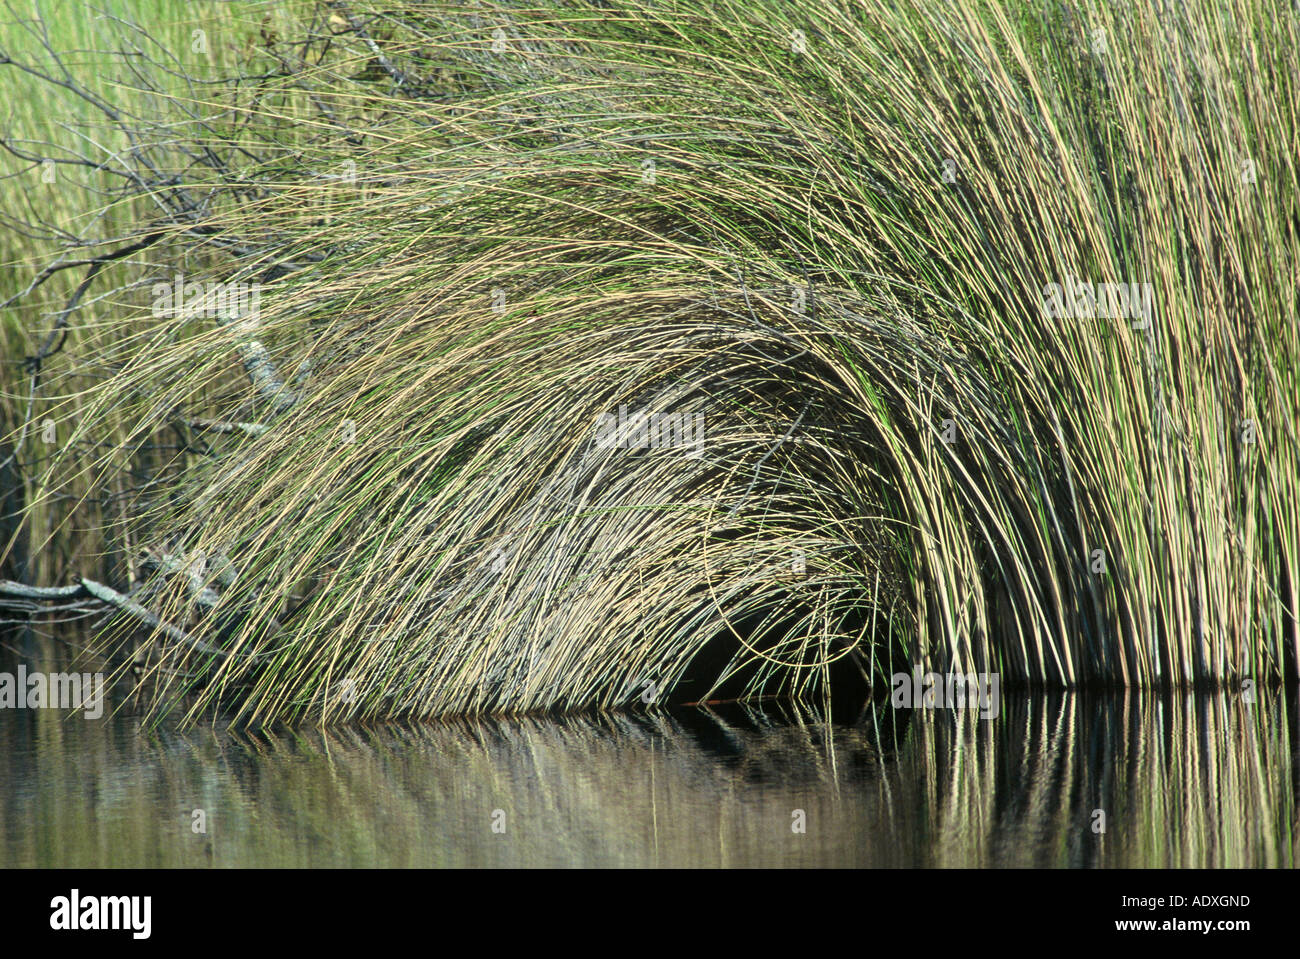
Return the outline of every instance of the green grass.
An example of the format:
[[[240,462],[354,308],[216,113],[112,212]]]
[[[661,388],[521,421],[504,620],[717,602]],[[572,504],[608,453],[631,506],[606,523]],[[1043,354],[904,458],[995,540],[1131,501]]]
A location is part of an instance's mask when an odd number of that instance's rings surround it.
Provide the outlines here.
[[[37,353],[85,274],[85,268],[65,270],[24,296],[44,266],[108,253],[153,212],[155,206],[134,187],[124,190],[122,173],[133,165],[124,159],[133,144],[96,103],[149,125],[187,105],[197,92],[232,70],[252,44],[263,7],[237,17],[238,5],[207,0],[179,5],[168,0],[114,0],[90,5],[83,0],[45,0],[0,9],[0,53],[23,66],[74,82],[81,92],[42,80],[12,63],[0,65],[0,135],[12,149],[0,151],[0,459],[8,460],[16,443],[28,468],[18,475],[0,469],[0,483],[17,485],[20,503],[28,504],[21,527],[0,518],[0,572],[35,582],[58,582],[77,574],[100,575],[137,544],[105,533],[120,516],[81,482],[60,487],[64,499],[40,501],[36,475],[53,447],[65,442],[86,412],[80,393],[104,379],[94,359],[123,334],[122,308],[139,306],[129,289],[149,273],[143,257],[129,257],[115,269],[116,283],[91,287],[77,314],[67,344],[44,364],[42,379],[60,383],[53,391],[34,386],[22,360]],[[127,425],[111,414],[101,414],[96,424],[100,441],[120,445]],[[54,444],[37,438],[46,420],[56,423]],[[23,441],[25,421],[37,425],[36,435]],[[121,494],[123,483],[110,483],[106,490]],[[202,45],[193,32],[204,30]]]
[[[221,657],[166,643],[150,652],[150,703],[197,712],[224,701],[243,719],[337,718],[620,706],[647,685],[700,698],[725,690],[819,701],[858,673],[915,663],[940,671],[1001,671],[1004,684],[1152,686],[1276,681],[1296,669],[1299,546],[1296,138],[1297,16],[1246,0],[1159,13],[1145,5],[748,2],[621,6],[411,3],[367,21],[367,41],[310,5],[284,15],[283,36],[307,38],[290,73],[262,76],[276,49],[252,50],[240,85],[213,86],[187,100],[207,121],[158,124],[155,164],[205,200],[202,238],[168,220],[151,268],[244,283],[286,258],[304,267],[265,284],[255,327],[153,317],[139,291],[121,296],[85,361],[101,378],[48,402],[77,412],[79,439],[119,423],[108,449],[63,444],[44,465],[27,509],[49,509],[58,491],[122,485],[121,556],[150,543],[190,563],[194,576],[156,576],[141,594],[168,620],[223,646]],[[598,449],[594,425],[618,406],[705,417],[704,451]],[[1044,286],[1070,278],[1152,285],[1152,323],[1046,316]],[[242,374],[255,339],[294,392],[286,411]],[[239,568],[213,613],[198,615],[192,600],[220,555]],[[266,432],[193,435],[183,419],[259,422]],[[148,460],[144,487],[121,471],[132,455]],[[180,432],[187,448],[164,453],[159,437]]]

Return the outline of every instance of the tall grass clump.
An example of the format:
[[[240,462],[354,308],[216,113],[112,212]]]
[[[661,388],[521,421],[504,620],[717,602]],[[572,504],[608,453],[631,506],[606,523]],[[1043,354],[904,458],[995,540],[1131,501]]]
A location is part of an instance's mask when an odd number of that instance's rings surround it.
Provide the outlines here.
[[[77,407],[75,438],[43,467],[40,496],[122,476],[121,450],[155,457],[121,521],[146,551],[126,589],[162,623],[145,649],[149,701],[159,710],[227,705],[246,721],[611,707],[643,699],[775,695],[814,701],[905,669],[1000,673],[1005,684],[1171,686],[1277,681],[1296,672],[1300,528],[1297,139],[1300,20],[1254,0],[1186,4],[765,0],[303,5],[225,81],[186,93],[149,145],[159,193],[196,202],[145,221],[152,286],[121,307],[95,363],[97,386],[62,398]],[[256,302],[196,313],[157,308],[179,272],[189,282],[256,285]],[[112,450],[89,442],[106,417],[130,425]]]

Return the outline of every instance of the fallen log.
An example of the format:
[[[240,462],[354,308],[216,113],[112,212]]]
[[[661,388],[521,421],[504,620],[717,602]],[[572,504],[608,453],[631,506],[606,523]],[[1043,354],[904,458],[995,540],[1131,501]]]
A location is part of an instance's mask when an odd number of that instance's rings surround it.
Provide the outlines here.
[[[163,620],[149,609],[121,592],[89,578],[82,577],[77,584],[54,587],[38,587],[0,579],[0,606],[31,611],[32,602],[49,602],[90,598],[127,615],[153,630],[159,631],[172,640],[185,645],[203,654],[226,659],[229,655],[224,651]]]

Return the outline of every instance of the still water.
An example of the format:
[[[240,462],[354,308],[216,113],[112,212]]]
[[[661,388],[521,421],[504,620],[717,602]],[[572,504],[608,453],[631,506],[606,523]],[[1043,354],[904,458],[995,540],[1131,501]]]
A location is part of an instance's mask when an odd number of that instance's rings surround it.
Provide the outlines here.
[[[1296,810],[1300,784],[1295,692],[1259,690],[1252,705],[1234,694],[1004,696],[996,719],[965,713],[892,710],[887,700],[832,719],[777,706],[455,722],[233,734],[219,724],[144,731],[137,717],[109,710],[98,721],[60,710],[0,710],[0,867],[687,866],[936,866],[1113,867],[1294,866],[1300,849]]]

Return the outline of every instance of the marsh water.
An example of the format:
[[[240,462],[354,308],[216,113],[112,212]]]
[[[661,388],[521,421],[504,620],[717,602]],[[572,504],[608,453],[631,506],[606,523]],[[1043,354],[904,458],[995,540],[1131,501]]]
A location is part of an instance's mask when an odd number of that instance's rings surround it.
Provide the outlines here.
[[[1016,696],[1003,691],[999,716],[982,720],[976,712],[894,710],[887,700],[830,716],[774,705],[591,715],[235,733],[218,724],[145,730],[136,716],[109,708],[100,720],[57,709],[0,709],[0,867],[685,866],[985,866],[1110,867],[1293,866],[1300,851],[1296,811],[1299,786],[1295,692],[1257,690],[1254,703],[1237,693]],[[5,652],[0,670],[14,670],[16,659]]]

